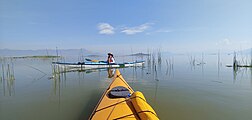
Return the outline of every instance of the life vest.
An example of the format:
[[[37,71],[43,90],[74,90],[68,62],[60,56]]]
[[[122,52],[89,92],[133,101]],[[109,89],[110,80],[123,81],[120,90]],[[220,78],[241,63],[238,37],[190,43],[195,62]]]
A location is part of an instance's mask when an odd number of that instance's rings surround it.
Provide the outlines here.
[[[115,63],[115,61],[113,57],[111,58],[109,58],[109,63]]]

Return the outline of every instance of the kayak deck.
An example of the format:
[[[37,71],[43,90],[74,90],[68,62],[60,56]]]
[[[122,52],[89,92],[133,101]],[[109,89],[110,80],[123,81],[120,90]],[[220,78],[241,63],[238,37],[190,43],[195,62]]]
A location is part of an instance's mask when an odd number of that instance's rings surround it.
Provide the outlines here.
[[[118,119],[137,120],[141,120],[146,118],[146,116],[151,120],[157,120],[158,118],[155,112],[147,103],[143,95],[139,92],[134,92],[133,90],[127,83],[123,78],[118,69],[114,75],[114,79],[109,86],[105,91],[95,109],[91,115],[89,119],[90,120],[111,120]]]

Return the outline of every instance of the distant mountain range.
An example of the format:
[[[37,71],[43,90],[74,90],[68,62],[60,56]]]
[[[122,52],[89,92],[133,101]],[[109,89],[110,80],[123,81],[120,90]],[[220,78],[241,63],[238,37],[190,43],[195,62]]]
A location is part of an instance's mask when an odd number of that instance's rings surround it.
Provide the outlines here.
[[[56,49],[49,49],[31,50],[20,50],[4,49],[0,49],[0,57],[12,57],[35,56],[56,56],[57,54]],[[86,49],[58,49],[58,55],[61,56],[80,56],[91,57],[95,57],[106,56],[106,54],[102,54],[97,52],[93,52]],[[240,51],[236,51],[238,53],[247,54],[251,54],[251,52],[252,48],[248,48],[250,49],[245,49]],[[129,56],[149,56],[149,54],[143,53],[137,53],[128,55]],[[175,54],[176,56],[176,53],[166,52],[162,52],[162,54],[173,55]],[[224,52],[228,54],[233,54],[234,52],[234,51],[230,51],[228,52]],[[210,53],[213,54],[218,54],[216,53]],[[202,54],[201,51],[200,54]]]
[[[137,53],[135,54],[131,54],[127,56],[149,56],[150,54],[141,53]]]
[[[248,55],[252,54],[252,48],[247,49],[236,51],[232,51],[227,53],[230,54],[234,54],[234,52],[236,52],[236,54],[239,54]]]
[[[79,56],[84,55],[82,56],[95,55],[99,55],[99,53],[95,53],[87,50],[85,49],[58,49],[56,52],[56,48],[55,50],[51,49],[47,49],[33,50],[18,50],[4,49],[0,49],[0,56],[5,57],[22,56],[36,56],[49,55],[49,56],[51,55],[56,56],[58,50],[58,55],[61,56]]]

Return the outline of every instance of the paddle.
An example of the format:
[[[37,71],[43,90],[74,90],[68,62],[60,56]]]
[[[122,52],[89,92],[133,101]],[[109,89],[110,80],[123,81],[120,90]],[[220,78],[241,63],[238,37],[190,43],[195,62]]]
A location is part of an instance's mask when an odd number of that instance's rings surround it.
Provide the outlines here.
[[[105,61],[93,60],[91,59],[85,58],[86,61],[95,62],[107,62]]]
[[[85,59],[86,61],[95,62],[101,62],[98,60],[94,60],[86,58]]]

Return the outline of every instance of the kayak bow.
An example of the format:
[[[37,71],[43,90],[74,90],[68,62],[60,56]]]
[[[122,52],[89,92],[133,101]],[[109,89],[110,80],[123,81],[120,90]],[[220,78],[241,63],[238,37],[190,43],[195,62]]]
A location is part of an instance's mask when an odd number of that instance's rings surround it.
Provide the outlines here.
[[[157,114],[155,112],[149,104],[147,103],[145,98],[142,93],[138,91],[134,92],[133,90],[127,83],[121,75],[119,70],[116,70],[113,80],[109,86],[105,91],[90,117],[89,120],[113,120],[118,119],[143,120],[158,120]]]

